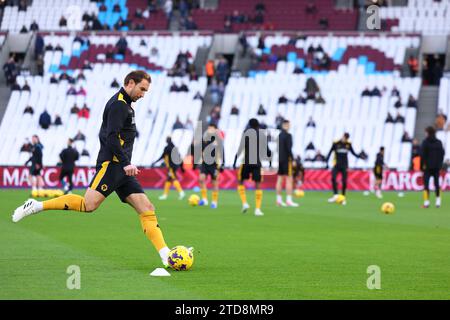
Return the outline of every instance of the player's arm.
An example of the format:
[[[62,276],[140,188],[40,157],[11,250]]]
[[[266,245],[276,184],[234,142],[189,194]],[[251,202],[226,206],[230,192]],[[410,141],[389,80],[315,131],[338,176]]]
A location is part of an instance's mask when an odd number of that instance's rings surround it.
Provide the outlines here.
[[[358,158],[364,158],[360,155],[362,154],[358,154],[355,152],[351,143],[349,143],[350,149],[349,147],[349,152],[350,150],[351,154]]]
[[[166,154],[166,148],[167,148],[166,146],[162,154],[158,159],[153,162],[151,166],[154,166],[155,165],[163,159]]]
[[[336,144],[334,143],[333,143],[331,148],[327,155],[326,159],[325,160],[326,166],[328,167],[329,158],[330,158],[332,153],[334,152],[336,148]]]
[[[244,133],[241,137],[240,143],[236,154],[234,159],[233,166],[234,170],[236,167],[236,165],[238,157],[239,157],[244,149],[245,145],[245,135]]]
[[[119,161],[119,162],[124,169],[127,175],[132,176],[136,175],[139,171],[136,166],[132,165],[131,164],[120,143],[119,136],[120,131],[123,127],[126,120],[128,116],[128,107],[125,102],[117,101],[111,107],[108,114],[107,123],[107,132],[106,143],[109,148]]]
[[[425,160],[428,156],[428,145],[426,140],[424,141],[423,142],[421,148],[421,164],[420,166],[422,170],[424,170],[426,169]]]

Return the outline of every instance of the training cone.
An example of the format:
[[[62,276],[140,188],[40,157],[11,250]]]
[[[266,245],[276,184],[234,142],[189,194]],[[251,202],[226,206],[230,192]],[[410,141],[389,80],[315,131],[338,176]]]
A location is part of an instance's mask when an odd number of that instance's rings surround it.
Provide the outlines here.
[[[160,276],[158,277],[166,276],[170,276],[170,274],[166,269],[162,268],[156,268],[151,274],[150,272],[150,276]]]

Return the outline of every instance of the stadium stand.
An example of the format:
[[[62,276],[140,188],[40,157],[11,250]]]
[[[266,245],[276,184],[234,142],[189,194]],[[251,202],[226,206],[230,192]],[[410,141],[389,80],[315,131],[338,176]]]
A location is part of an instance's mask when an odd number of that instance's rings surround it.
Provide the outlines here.
[[[369,161],[366,162],[352,158],[349,163],[353,167],[368,168],[372,166],[377,149],[383,144],[388,150],[386,156],[388,165],[393,168],[408,168],[410,159],[402,155],[410,154],[411,143],[401,143],[401,137],[405,131],[412,135],[415,129],[416,109],[403,106],[399,108],[393,107],[398,98],[391,96],[391,90],[395,87],[399,90],[402,101],[406,101],[410,94],[417,100],[421,82],[419,78],[401,78],[395,68],[404,58],[405,48],[419,45],[419,37],[396,37],[384,42],[378,37],[359,38],[355,37],[309,37],[305,40],[299,40],[287,54],[287,61],[278,61],[272,70],[251,71],[248,78],[230,78],[222,106],[220,125],[226,133],[226,148],[231,151],[226,156],[226,164],[231,166],[239,137],[246,123],[246,119],[231,114],[231,106],[238,106],[240,113],[258,117],[260,121],[268,125],[271,136],[276,137],[275,120],[278,115],[291,120],[295,144],[294,150],[296,154],[306,155],[319,149],[325,156],[331,146],[332,141],[348,130],[355,139],[355,148],[369,153]],[[321,46],[339,62],[351,44],[355,45],[366,44],[370,50],[383,52],[383,59],[392,61],[389,71],[385,65],[382,71],[378,71],[378,64],[363,55],[350,55],[332,71],[316,71],[305,68],[303,74],[293,74],[296,64],[304,66],[304,60],[297,57],[295,49],[306,52],[308,45]],[[308,77],[313,77],[318,84],[325,103],[318,103],[308,99],[305,103],[294,103],[300,93],[303,93]],[[290,37],[267,37],[265,40],[268,50],[285,45]],[[366,87],[383,89],[382,97],[361,97],[361,93]],[[405,123],[385,123],[388,113],[394,116],[398,113],[405,117]],[[257,111],[260,104],[267,110],[267,116],[257,116]],[[306,161],[305,165],[309,167],[324,167],[323,163]],[[316,123],[316,128],[305,127],[311,116]],[[279,103],[278,98],[283,95],[288,99],[288,103]],[[257,38],[249,38],[249,43],[256,47]],[[306,148],[312,142],[316,149],[308,152]],[[275,142],[271,142],[271,147],[275,149]],[[383,47],[392,44],[389,48]]]
[[[93,137],[85,141],[76,141],[77,150],[86,150],[90,156],[82,156],[79,165],[91,165],[95,163],[99,145],[97,136],[100,124],[99,120],[106,101],[118,90],[110,86],[114,76],[120,82],[130,70],[139,67],[146,70],[146,66],[131,64],[122,61],[106,62],[92,61],[92,69],[82,69],[82,64],[76,64],[74,69],[64,68],[64,72],[76,79],[82,71],[85,80],[80,79],[74,86],[78,93],[82,86],[87,94],[68,95],[67,91],[73,85],[66,80],[50,83],[51,74],[60,75],[65,64],[70,65],[70,61],[89,48],[80,48],[80,43],[72,36],[45,35],[45,43],[62,46],[63,51],[48,50],[45,54],[45,76],[17,76],[17,83],[22,87],[26,80],[31,87],[31,91],[12,91],[0,129],[0,134],[5,135],[6,139],[0,143],[1,165],[22,164],[30,156],[26,153],[19,153],[20,148],[26,137],[34,133],[40,136],[45,148],[44,165],[56,165],[59,153],[65,145],[68,138],[75,136],[79,129],[87,137]],[[178,144],[182,152],[186,153],[193,136],[192,130],[179,129],[172,133],[172,126],[177,116],[184,122],[190,120],[195,123],[200,113],[201,101],[192,99],[197,91],[204,94],[207,84],[206,77],[199,77],[198,81],[190,81],[188,77],[169,77],[165,71],[154,69],[148,69],[153,78],[151,93],[136,103],[136,119],[139,130],[139,138],[146,142],[137,144],[134,155],[134,162],[139,165],[148,165],[158,157],[163,148],[165,136],[172,134],[174,142]],[[194,56],[198,47],[203,45],[210,46],[211,36],[161,37],[157,35],[150,36],[128,36],[130,53],[137,55],[140,51],[138,44],[143,40],[159,48],[159,57],[153,61],[167,69],[174,64],[178,52],[189,50]],[[40,128],[38,122],[39,115],[46,109],[52,117],[59,113],[63,126],[52,126],[47,130]],[[116,43],[118,36],[88,36],[92,48],[101,44]],[[69,113],[75,102],[80,108],[86,103],[91,112],[88,119]],[[169,88],[174,82],[180,86],[182,82],[188,86],[190,92],[169,92]],[[34,107],[34,114],[22,114],[27,105]],[[147,62],[152,59],[148,55],[144,56]],[[104,77],[105,73],[113,76]]]
[[[445,116],[446,119],[450,113],[450,78],[442,78],[440,83],[439,92],[439,97],[438,108],[437,113]],[[437,131],[437,137],[443,142],[444,148],[446,152],[445,159],[450,159],[450,123],[448,120],[444,125],[443,129]]]
[[[301,4],[296,0],[289,0],[281,2],[276,0],[268,0],[262,1],[256,0],[248,0],[244,1],[236,0],[228,0],[226,1],[220,1],[217,9],[213,10],[197,9],[192,11],[192,15],[199,29],[205,29],[217,31],[224,31],[224,23],[227,18],[231,20],[230,32],[236,32],[246,30],[319,30],[325,28],[320,25],[320,19],[326,19],[328,25],[326,28],[330,30],[355,30],[357,22],[357,10],[340,10],[334,9],[334,0],[319,0],[315,1],[316,7],[316,13],[309,15],[306,11],[307,1]],[[264,9],[262,12],[263,20],[259,22],[255,20],[257,12],[256,6],[263,1]]]
[[[391,29],[392,31],[413,32],[422,32],[425,34],[439,34],[448,33],[450,30],[450,1],[448,0],[437,1],[429,0],[409,0],[407,6],[393,7],[380,7],[380,17],[387,20],[390,20]]]

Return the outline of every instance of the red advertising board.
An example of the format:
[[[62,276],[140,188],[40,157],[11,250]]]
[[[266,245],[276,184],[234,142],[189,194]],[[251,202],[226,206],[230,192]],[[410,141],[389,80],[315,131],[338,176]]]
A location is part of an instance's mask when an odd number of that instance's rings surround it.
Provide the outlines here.
[[[395,171],[388,171],[384,173],[383,185],[383,189],[388,190],[419,191],[423,189],[422,173],[410,171],[401,172]],[[28,167],[15,166],[4,166],[0,168],[0,188],[29,188],[29,171]],[[331,190],[331,172],[328,170],[306,170],[304,189],[309,190]],[[166,178],[167,170],[163,168],[142,168],[138,178],[144,188],[162,188]],[[348,190],[368,190],[373,177],[371,171],[357,170],[350,170],[348,176]],[[84,188],[88,186],[95,173],[95,168],[81,167],[75,170],[73,177],[74,186],[80,188]],[[46,167],[43,171],[43,176],[47,188],[54,188],[61,187],[58,180],[59,176],[60,168],[56,167]],[[223,170],[220,176],[220,187],[223,189],[235,189],[237,185],[237,179],[236,170]],[[180,181],[184,189],[190,189],[198,186],[198,171],[193,170],[189,170],[182,174],[178,172]],[[271,189],[275,188],[276,178],[276,171],[265,170],[263,174],[264,179],[262,185],[263,189]],[[441,182],[442,190],[450,190],[450,172],[441,174]],[[252,187],[253,183],[248,181],[247,186]]]

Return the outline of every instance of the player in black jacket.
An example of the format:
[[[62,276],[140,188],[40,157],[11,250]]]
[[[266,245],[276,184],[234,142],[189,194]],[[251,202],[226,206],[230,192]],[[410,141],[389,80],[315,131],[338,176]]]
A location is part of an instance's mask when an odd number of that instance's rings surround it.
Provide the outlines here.
[[[439,177],[440,170],[442,169],[444,156],[445,152],[441,141],[436,138],[436,132],[434,128],[430,126],[425,129],[427,137],[424,140],[421,147],[421,167],[423,171],[424,189],[424,203],[423,207],[428,208],[430,204],[429,197],[429,188],[430,178],[433,177],[435,189],[436,199],[435,205],[438,209],[441,205]]]
[[[33,135],[32,138],[32,151],[31,149],[32,154],[30,158],[26,161],[25,166],[27,166],[31,161],[30,172],[30,177],[32,189],[32,195],[34,196],[38,195],[35,193],[40,190],[44,187],[44,181],[42,176],[43,162],[43,151],[42,153],[43,146],[40,141],[39,137],[37,135]]]
[[[277,206],[284,206],[298,207],[298,204],[292,200],[293,182],[293,162],[294,160],[292,151],[293,143],[292,139],[292,135],[288,132],[290,128],[290,124],[289,120],[282,120],[282,129],[279,135],[278,140],[278,156],[279,158],[278,175],[276,186],[277,196],[276,202]],[[287,196],[286,203],[283,202],[282,197],[282,184],[285,177],[286,183],[286,190]]]
[[[179,200],[182,200],[184,198],[185,194],[177,177],[176,173],[179,168],[184,173],[181,156],[179,152],[177,147],[173,143],[171,137],[166,137],[166,145],[160,158],[155,161],[152,165],[153,166],[159,162],[159,161],[164,160],[164,163],[168,171],[167,174],[167,178],[164,187],[164,193],[159,198],[159,200],[167,200],[169,192],[172,182],[179,194]]]
[[[326,163],[328,168],[328,162],[330,157],[333,152],[334,154],[332,173],[332,182],[334,195],[327,201],[331,203],[334,202],[338,199],[338,193],[337,176],[340,172],[342,176],[342,194],[344,197],[346,193],[347,181],[348,157],[349,152],[358,158],[365,159],[367,157],[362,154],[356,154],[349,139],[350,137],[349,133],[344,133],[343,137],[339,140],[334,142],[326,158]],[[344,206],[346,203],[346,199],[342,203]]]
[[[380,147],[379,152],[377,153],[373,171],[375,179],[375,185],[374,187],[376,197],[380,199],[382,198],[381,187],[382,187],[383,171],[387,167],[384,162],[384,157],[385,149],[384,147]]]
[[[222,171],[224,166],[224,155],[223,140],[220,138],[218,129],[216,124],[210,123],[202,139],[201,165],[200,166],[199,182],[201,190],[201,199],[199,203],[200,206],[204,206],[208,205],[207,190],[206,180],[209,175],[212,181],[213,186],[211,208],[214,209],[218,207],[219,185],[219,176]]]
[[[236,168],[236,163],[239,156],[243,153],[243,160],[238,172],[238,192],[242,202],[242,212],[246,212],[250,207],[247,201],[244,181],[250,179],[250,175],[255,184],[255,215],[260,216],[264,215],[261,209],[263,192],[260,186],[262,179],[262,160],[269,160],[271,156],[271,152],[268,147],[267,136],[260,128],[258,120],[254,118],[249,120],[247,129],[243,132],[238,150],[233,163],[233,168]]]
[[[17,222],[26,217],[44,210],[70,210],[84,212],[91,212],[97,209],[100,205],[114,190],[121,200],[133,207],[139,216],[144,233],[158,252],[164,265],[168,267],[168,255],[170,250],[166,244],[155,214],[155,208],[146,195],[136,177],[139,172],[138,168],[131,163],[133,145],[136,135],[135,113],[132,104],[144,96],[150,87],[151,77],[144,71],[132,71],[124,78],[124,86],[115,94],[111,97],[104,108],[101,128],[99,133],[100,143],[100,149],[97,160],[97,171],[84,197],[74,194],[67,194],[51,200],[40,202],[33,199],[28,200],[21,206],[16,209],[12,218],[13,222]]]
[[[79,154],[77,150],[72,147],[73,141],[72,139],[68,139],[68,147],[62,150],[59,156],[61,161],[61,170],[59,178],[63,187],[65,194],[70,193],[73,189],[72,174],[73,176],[75,166],[75,162],[79,159]],[[67,178],[68,184],[65,182],[65,178]]]

